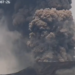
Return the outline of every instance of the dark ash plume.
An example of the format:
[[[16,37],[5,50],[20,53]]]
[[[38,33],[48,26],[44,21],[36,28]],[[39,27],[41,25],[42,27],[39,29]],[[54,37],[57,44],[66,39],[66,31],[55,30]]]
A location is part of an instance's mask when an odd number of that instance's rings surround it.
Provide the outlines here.
[[[28,0],[10,0],[11,3],[9,4],[2,4],[1,3],[0,8],[4,10],[5,14],[5,16],[6,14],[9,19],[9,24],[10,22],[9,28],[12,30],[16,29],[17,30],[23,33],[24,34],[26,35],[24,36],[28,36],[29,32],[28,27],[30,21],[31,21],[34,14],[37,9],[39,9],[44,8],[42,9],[47,8],[55,8],[59,10],[62,9],[60,10],[65,9],[70,9],[71,7],[71,0],[42,0],[44,1],[40,0],[30,0],[32,1]]]
[[[63,9],[70,9],[71,7],[71,0],[42,0],[44,1],[40,0],[32,0],[31,2],[28,0],[17,0],[15,4],[14,5],[14,9],[15,13],[13,19],[13,24],[16,25],[21,25],[25,23],[30,21],[31,20],[34,13],[37,9],[44,8],[50,8]]]
[[[0,4],[0,17],[5,16],[7,20],[5,21],[8,23],[7,26],[5,25],[2,30],[1,32],[5,32],[3,33],[3,35],[0,33],[3,37],[3,47],[0,47],[1,48],[5,49],[3,50],[7,49],[6,53],[9,53],[10,51],[10,56],[15,56],[16,60],[18,60],[19,64],[18,67],[20,67],[12,72],[16,72],[19,68],[19,70],[24,67],[25,68],[30,66],[36,67],[33,69],[37,70],[37,75],[42,72],[43,73],[39,75],[52,75],[56,73],[56,74],[60,74],[58,70],[60,66],[62,69],[62,65],[68,67],[69,64],[73,67],[74,65],[74,63],[68,63],[75,60],[74,51],[75,53],[75,33],[74,35],[75,29],[73,19],[71,12],[71,11],[68,10],[71,8],[71,1],[73,0],[10,0],[11,2],[11,3],[7,5],[5,4]],[[6,62],[7,64],[3,63],[6,64],[4,65],[8,67],[8,63],[9,60],[7,58]],[[15,34],[15,30],[16,31],[20,34],[22,35],[18,36]],[[6,58],[5,58],[1,61],[1,65],[5,60]],[[13,48],[8,49],[11,44]],[[46,64],[43,64],[44,62],[48,62],[47,67]],[[7,27],[8,32],[6,30],[5,26]],[[5,33],[9,34],[8,35],[6,38],[6,35]],[[9,42],[9,44],[8,44],[6,40],[10,41]],[[41,64],[38,64],[38,62],[41,62]],[[19,37],[15,39],[14,37]],[[6,73],[8,71],[7,69]],[[14,53],[11,52],[13,51]],[[12,65],[14,68],[13,64]],[[12,68],[11,65],[10,67]],[[13,36],[12,34],[13,32]],[[38,67],[38,71],[37,69]],[[72,68],[71,70],[73,70]],[[14,48],[16,49],[13,49]]]
[[[37,9],[39,9],[44,8],[42,9],[47,8],[55,8],[59,10],[62,9],[60,10],[65,9],[70,9],[71,7],[71,0],[42,0],[44,1],[40,0],[30,0],[32,1],[28,0],[10,0],[11,2],[11,3],[7,5],[6,4],[2,4],[1,3],[0,8],[4,10],[5,14],[9,16],[7,17],[11,18],[8,20],[12,21],[12,23],[10,27],[11,27],[12,30],[12,24],[15,25],[15,28],[20,31],[26,33],[30,32],[28,30],[28,25],[30,21],[31,21],[34,14]]]
[[[74,51],[75,42],[74,31],[74,25],[71,13],[69,10],[60,10],[45,8],[47,9],[41,9],[36,11],[34,17],[34,18],[29,25],[29,28],[31,32],[30,35],[30,39],[31,39],[29,43],[28,41],[28,46],[29,44],[32,49],[35,55],[36,60],[39,61],[47,61],[45,62],[59,61],[61,62],[70,61],[74,60],[72,52]]]

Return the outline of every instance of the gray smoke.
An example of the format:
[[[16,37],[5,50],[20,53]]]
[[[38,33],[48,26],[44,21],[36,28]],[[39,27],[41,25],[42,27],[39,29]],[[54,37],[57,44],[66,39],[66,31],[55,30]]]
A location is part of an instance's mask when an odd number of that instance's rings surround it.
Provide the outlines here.
[[[4,4],[0,5],[1,10],[0,11],[0,37],[1,41],[0,46],[0,55],[1,61],[0,63],[2,67],[1,68],[1,74],[4,73],[4,74],[17,72],[27,67],[34,65],[35,62],[59,62],[74,61],[75,59],[74,53],[75,51],[75,28],[73,20],[73,17],[70,10],[69,12],[70,7],[71,9],[71,0],[10,0],[11,2],[12,3],[8,5]],[[46,67],[47,66],[43,67],[46,68]],[[54,68],[53,66],[52,70]],[[2,66],[3,65],[5,66]]]
[[[0,18],[0,74],[8,74],[17,72],[24,69],[25,68],[29,66],[30,66],[30,63],[32,65],[34,60],[32,54],[33,53],[28,53],[24,50],[26,50],[26,48],[23,49],[21,45],[23,43],[20,42],[21,40],[22,35],[20,33],[16,31],[9,31],[8,27],[7,26],[8,24],[6,19],[8,19],[4,16],[3,16],[1,17]]]
[[[74,28],[75,28],[74,25],[72,16],[70,11],[68,10],[60,10],[45,8],[47,9],[41,9],[36,11],[34,17],[34,18],[31,22],[29,26],[30,32],[31,30],[30,37],[30,44],[28,41],[30,48],[31,46],[37,60],[42,61],[62,61],[60,62],[65,61],[71,61],[75,59],[73,57],[74,53],[73,55],[75,45]]]
[[[32,17],[37,9],[39,9],[44,8],[42,9],[47,8],[55,8],[59,10],[66,9],[70,9],[71,7],[71,0],[42,0],[44,1],[40,0],[31,0],[33,1],[25,0],[16,0],[14,6],[14,11],[15,13],[13,15],[13,24],[16,25],[22,25],[27,22],[30,22],[32,18]],[[24,3],[24,4],[23,5],[23,3]]]

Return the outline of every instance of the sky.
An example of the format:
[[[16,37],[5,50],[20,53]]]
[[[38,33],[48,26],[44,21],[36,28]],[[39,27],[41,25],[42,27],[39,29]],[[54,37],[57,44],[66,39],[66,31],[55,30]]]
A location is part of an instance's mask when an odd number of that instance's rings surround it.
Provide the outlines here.
[[[72,7],[71,12],[72,10],[73,17],[75,20],[75,0],[72,0]]]

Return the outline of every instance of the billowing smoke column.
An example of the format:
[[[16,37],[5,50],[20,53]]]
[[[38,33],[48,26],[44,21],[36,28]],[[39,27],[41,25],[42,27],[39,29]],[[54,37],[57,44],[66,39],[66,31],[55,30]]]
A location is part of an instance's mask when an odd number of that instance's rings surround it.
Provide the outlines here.
[[[8,53],[9,51],[11,55],[15,56],[14,58],[19,61],[18,62],[16,60],[16,65],[19,62],[19,65],[18,64],[19,69],[19,70],[16,68],[18,72],[22,67],[22,69],[27,67],[33,64],[34,64],[34,60],[36,62],[61,62],[74,61],[75,59],[74,53],[75,47],[75,33],[74,35],[75,29],[73,19],[71,12],[69,9],[71,8],[71,0],[10,0],[11,3],[7,5],[8,4],[1,4],[0,7],[1,11],[0,13],[0,17],[5,16],[6,18],[7,23],[8,23],[6,27],[7,27],[8,32],[12,31],[12,32],[14,35],[13,36],[9,35],[7,38],[10,38],[14,36],[19,37],[15,40],[15,38],[9,40],[13,40],[7,45],[12,45],[13,49],[9,48]],[[2,48],[5,50],[8,46],[6,46],[7,42],[8,41],[4,41],[5,44],[1,45],[3,46]],[[22,35],[19,36],[15,35],[15,33],[14,31],[19,31],[17,32]],[[5,35],[4,33],[3,38],[4,36],[3,40],[6,40],[6,36]],[[7,68],[8,65],[8,60],[6,65],[5,63],[4,63]],[[7,73],[11,73],[7,70],[4,74]],[[7,28],[4,27],[2,28],[6,28],[3,31],[3,32],[6,32],[5,30]],[[17,44],[14,44],[14,40],[16,43]],[[3,60],[2,64],[4,62],[4,58]],[[15,72],[13,69],[12,72]],[[56,68],[60,66],[58,64],[58,66]],[[8,68],[12,68],[11,66]],[[51,67],[52,69],[55,67]],[[6,48],[4,49],[3,47],[4,47]],[[43,67],[46,68],[46,67],[47,66]],[[51,69],[50,73],[52,71]],[[46,72],[45,75],[47,75]],[[9,50],[11,49],[11,51]],[[13,54],[12,52],[13,50]],[[19,66],[20,65],[20,68]],[[58,74],[58,71],[57,72]]]
[[[40,61],[63,61],[61,62],[65,61],[69,61],[74,60],[73,57],[74,48],[75,44],[74,30],[74,26],[72,16],[70,11],[68,10],[60,10],[45,8],[46,9],[41,9],[36,11],[34,17],[34,18],[31,22],[29,26],[30,32],[31,30],[30,37],[31,41],[30,41],[27,43],[31,46],[37,60],[38,59]]]

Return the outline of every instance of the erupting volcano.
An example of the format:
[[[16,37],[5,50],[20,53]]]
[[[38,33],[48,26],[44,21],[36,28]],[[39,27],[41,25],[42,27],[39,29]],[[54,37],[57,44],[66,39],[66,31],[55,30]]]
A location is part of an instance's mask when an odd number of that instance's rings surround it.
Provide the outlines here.
[[[75,75],[75,71],[74,73],[75,67],[75,26],[72,14],[71,10],[70,12],[72,0],[10,0],[10,4],[0,4],[0,43],[0,65],[1,65],[5,65],[3,66],[2,70],[0,66],[1,72],[0,70],[0,74],[26,75]],[[16,72],[18,73],[15,73]],[[72,73],[69,73],[70,72]]]

